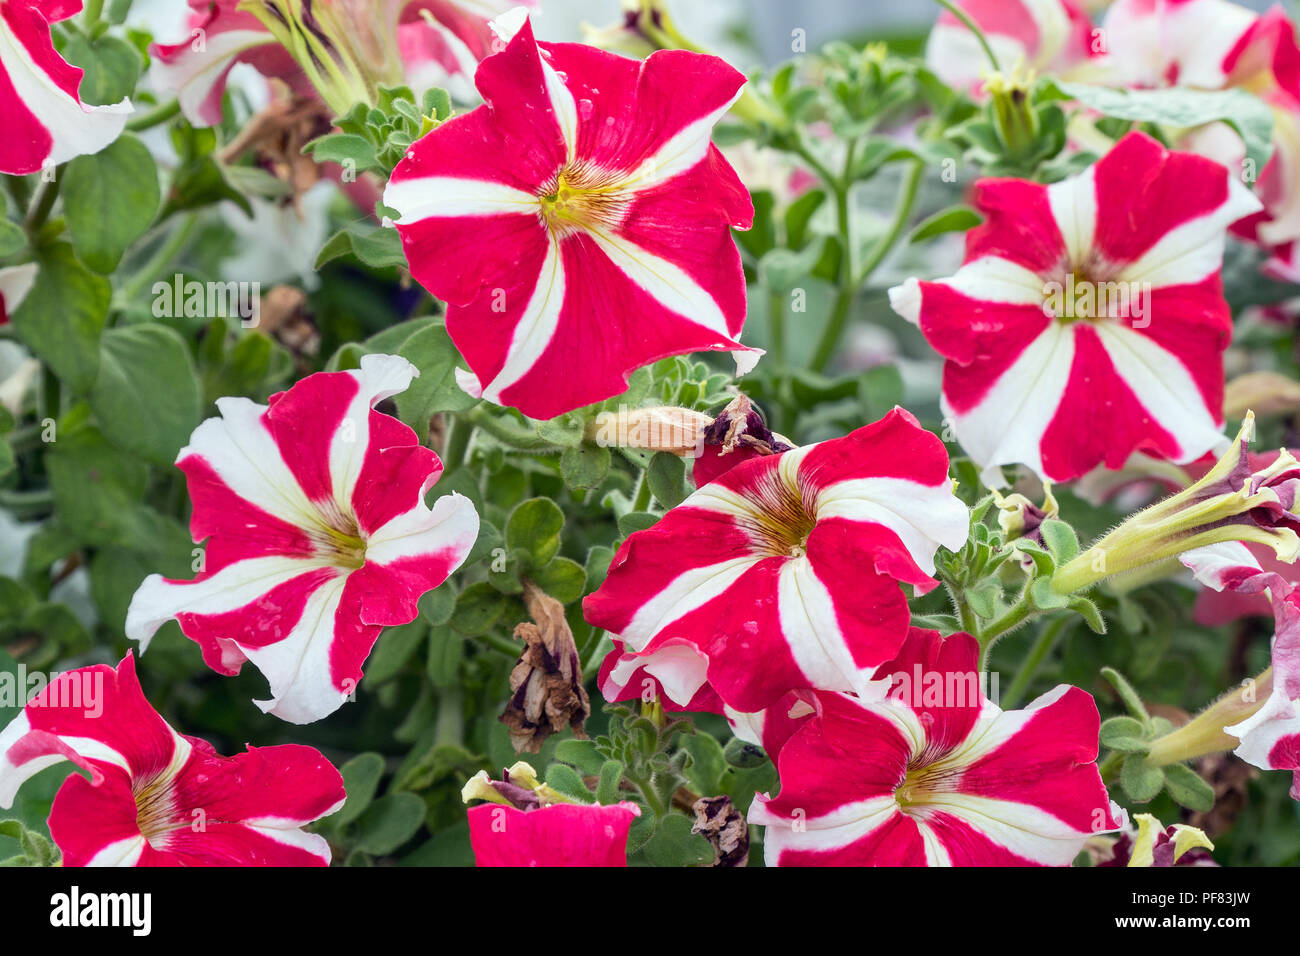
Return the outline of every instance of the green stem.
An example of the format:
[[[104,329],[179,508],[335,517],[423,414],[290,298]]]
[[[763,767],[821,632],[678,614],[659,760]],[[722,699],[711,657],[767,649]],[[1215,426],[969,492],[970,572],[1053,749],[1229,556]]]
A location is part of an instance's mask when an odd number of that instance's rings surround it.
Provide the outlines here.
[[[82,19],[84,28],[88,30],[92,29],[101,19],[104,4],[104,0],[86,0]]]
[[[647,472],[643,471],[639,479],[632,509],[635,512],[647,511],[651,504],[652,493],[647,478]]]
[[[147,287],[158,273],[181,253],[198,223],[198,212],[191,212],[186,216],[178,227],[174,228],[171,234],[158,250],[124,287],[123,296],[126,301],[132,301]]]
[[[156,106],[133,117],[126,125],[127,130],[137,132],[150,129],[167,121],[180,113],[179,99],[173,99],[167,102]]]
[[[455,471],[466,463],[475,425],[450,413],[446,417],[447,433],[441,456],[445,475]]]
[[[945,586],[948,592],[959,622],[961,630],[969,634],[979,640],[980,634],[978,619],[973,610],[965,599],[959,588],[945,582]]]
[[[58,196],[64,167],[60,166],[55,171],[54,179],[42,181],[36,197],[24,223],[24,227],[29,236],[34,235],[47,220]]]
[[[480,636],[483,643],[504,654],[513,660],[517,660],[521,655],[524,649],[522,644],[491,632]]]
[[[1047,657],[1063,632],[1071,622],[1068,617],[1063,616],[1046,623],[1014,676],[1010,685],[1002,695],[999,704],[1004,710],[1014,709],[1035,676],[1040,666]]]
[[[1121,752],[1113,751],[1098,765],[1099,772],[1104,783],[1108,786],[1114,782],[1122,762],[1124,756]]]
[[[459,684],[438,688],[439,701],[435,727],[435,745],[462,744],[464,740],[463,692]]]
[[[556,450],[556,446],[542,438],[521,424],[508,419],[494,415],[489,406],[481,405],[472,408],[463,415],[464,420],[512,448],[523,451],[552,452]]]
[[[986,38],[983,32],[968,15],[950,0],[936,0],[939,4],[950,12],[966,26],[974,35],[986,56],[993,70],[997,72],[1001,70],[998,60]]]
[[[983,652],[985,659],[993,645],[999,638],[1013,630],[1036,614],[1038,610],[1030,597],[1027,586],[1017,601],[1002,617],[989,624],[978,636]]]
[[[27,518],[46,513],[52,511],[54,506],[53,493],[50,489],[42,489],[23,491],[0,489],[0,507],[13,511],[16,517]]]
[[[858,286],[866,282],[895,245],[907,223],[915,201],[923,171],[923,163],[918,160],[913,162],[905,175],[899,199],[892,222],[886,234],[878,241],[865,261],[861,271],[855,281]]]

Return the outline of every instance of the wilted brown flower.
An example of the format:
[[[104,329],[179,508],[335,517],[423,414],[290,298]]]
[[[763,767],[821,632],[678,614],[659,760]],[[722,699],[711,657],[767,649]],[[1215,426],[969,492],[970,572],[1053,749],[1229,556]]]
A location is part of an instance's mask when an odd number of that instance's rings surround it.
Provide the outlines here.
[[[590,712],[590,700],[582,683],[581,666],[573,636],[565,618],[563,605],[529,581],[524,586],[524,603],[533,621],[517,624],[514,635],[526,642],[526,649],[509,676],[512,695],[500,719],[509,727],[512,745],[517,753],[539,751],[546,738],[568,726],[580,737],[585,737],[583,725]]]
[[[727,796],[703,797],[693,803],[696,820],[691,832],[704,835],[715,848],[714,867],[744,867],[748,864],[749,834],[747,822]]]

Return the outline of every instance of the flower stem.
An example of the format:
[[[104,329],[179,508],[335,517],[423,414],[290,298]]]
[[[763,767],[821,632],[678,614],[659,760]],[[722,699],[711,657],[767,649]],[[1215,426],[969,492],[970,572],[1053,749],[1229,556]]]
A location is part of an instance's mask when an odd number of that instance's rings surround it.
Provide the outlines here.
[[[1071,622],[1070,618],[1063,616],[1045,623],[1030,650],[1018,669],[999,704],[1005,710],[1014,709],[1035,676],[1041,665]]]
[[[996,56],[983,32],[968,15],[950,0],[937,0],[937,2],[951,13],[971,31],[979,44],[994,71],[1001,71],[1000,66]]]
[[[137,132],[149,129],[164,123],[180,113],[179,99],[172,99],[137,115],[127,122],[126,126],[127,130]]]

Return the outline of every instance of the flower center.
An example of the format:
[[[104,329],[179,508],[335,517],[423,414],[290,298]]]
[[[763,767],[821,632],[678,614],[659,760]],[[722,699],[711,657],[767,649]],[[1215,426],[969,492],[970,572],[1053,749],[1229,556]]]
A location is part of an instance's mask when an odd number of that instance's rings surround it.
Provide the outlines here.
[[[551,184],[544,188],[539,198],[540,209],[544,220],[552,232],[562,235],[579,230],[602,232],[618,225],[621,221],[629,201],[623,190],[622,184],[609,173],[574,164],[561,169]]]
[[[160,848],[169,832],[185,825],[184,821],[176,821],[175,816],[175,805],[172,795],[169,775],[164,773],[138,784],[134,790],[133,795],[137,810],[137,827],[148,843],[156,849]]]
[[[962,768],[949,761],[942,760],[927,762],[924,756],[919,760],[914,758],[907,767],[903,780],[895,790],[895,799],[901,811],[919,810],[933,802],[935,797],[956,790],[962,774]]]
[[[779,467],[768,471],[759,484],[749,490],[745,496],[757,507],[740,522],[754,544],[756,550],[768,556],[785,557],[801,557],[806,553],[807,541],[817,524],[814,494],[785,478]]]
[[[1147,314],[1151,284],[1102,278],[1106,270],[1072,267],[1069,271],[1044,283],[1044,312],[1064,325],[1082,321],[1094,323],[1125,318],[1140,319]]]
[[[355,518],[340,511],[327,515],[322,515],[321,525],[311,533],[317,556],[336,566],[352,570],[360,569],[366,562],[366,542]]]

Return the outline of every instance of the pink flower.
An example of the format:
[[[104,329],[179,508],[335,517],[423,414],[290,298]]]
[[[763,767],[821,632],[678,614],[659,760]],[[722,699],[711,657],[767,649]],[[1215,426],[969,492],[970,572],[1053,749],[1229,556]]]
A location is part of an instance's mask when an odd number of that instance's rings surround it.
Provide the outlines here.
[[[976,671],[979,650],[975,639],[961,632],[943,640],[937,632],[913,629],[898,658],[881,667],[878,677],[895,677],[888,697],[876,701],[835,694],[819,694],[821,710],[791,735],[777,759],[782,788],[777,798],[759,795],[750,809],[749,822],[766,826],[764,848],[767,865],[872,865],[876,866],[969,865],[1068,865],[1091,836],[1120,826],[1096,765],[1100,716],[1089,693],[1063,684],[1021,710],[1003,712],[984,697]],[[919,684],[910,678],[917,672],[926,676]]]
[[[468,810],[471,841],[477,867],[590,867],[626,867],[628,833],[632,822],[641,813],[636,804],[624,802],[607,806],[568,804],[556,804],[525,810],[498,804],[479,805]]]
[[[341,808],[345,798],[342,776],[317,750],[296,744],[254,748],[232,757],[221,756],[203,740],[178,734],[148,705],[136,676],[134,658],[128,654],[115,669],[100,664],[63,673],[37,695],[0,734],[0,807],[9,808],[21,784],[39,771],[68,759],[91,776],[70,775],[57,793],[49,818],[50,834],[62,851],[64,866],[326,866],[331,859],[325,839],[300,828]]]
[[[652,527],[634,534],[622,544],[600,589],[583,601],[586,620],[613,633],[638,655],[655,655],[657,676],[677,702],[690,700],[706,678],[726,704],[739,712],[758,712],[797,689],[862,690],[879,664],[893,656],[906,635],[910,616],[899,581],[925,592],[935,586],[933,558],[939,546],[961,548],[968,531],[967,508],[952,494],[945,447],[907,412],[897,408],[882,419],[843,438],[744,461],[699,489]],[[708,662],[702,670],[690,654],[670,659],[659,651],[683,644]]]
[[[413,277],[448,304],[447,329],[472,370],[457,376],[467,392],[545,419],[623,392],[628,372],[662,357],[696,350],[736,350],[742,372],[761,354],[736,342],[746,313],[742,266],[729,227],[749,227],[753,215],[749,194],[710,140],[712,127],[739,95],[745,78],[718,58],[682,51],[658,51],[641,63],[579,44],[537,44],[526,20],[503,52],[485,59],[475,79],[486,105],[444,123],[416,142],[394,172],[382,201],[401,214],[397,222]]]
[[[957,5],[980,27],[1004,71],[1020,63],[1036,72],[1060,74],[1088,61],[1094,55],[1093,28],[1086,12],[1072,0],[959,0]],[[947,84],[975,93],[983,88],[983,76],[992,69],[988,58],[972,32],[953,14],[944,9],[940,14],[928,38],[925,57],[927,65]]]
[[[126,633],[145,648],[157,628],[171,617],[202,648],[205,662],[217,672],[233,676],[249,659],[268,677],[272,699],[258,706],[296,724],[314,721],[331,713],[352,695],[362,675],[361,666],[383,628],[414,620],[420,595],[442,583],[463,561],[477,537],[478,517],[469,499],[455,493],[439,498],[431,511],[423,499],[442,471],[440,461],[405,424],[372,409],[376,403],[406,389],[418,370],[398,356],[366,355],[357,371],[312,374],[263,406],[242,398],[218,399],[221,416],[201,423],[176,461],[186,475],[193,508],[191,531],[196,542],[208,539],[193,581],[172,581],[155,574],[144,581],[127,610]]]
[[[919,326],[931,345],[945,357],[942,405],[964,450],[985,469],[985,481],[1001,484],[997,466],[1021,463],[1053,482],[1076,478],[1101,463],[1119,469],[1136,450],[1182,463],[1222,447],[1223,354],[1232,333],[1231,315],[1223,297],[1220,270],[1227,226],[1260,205],[1228,170],[1202,157],[1168,151],[1143,133],[1126,135],[1104,158],[1083,173],[1049,186],[1015,179],[988,179],[977,183],[975,202],[987,220],[967,234],[966,261],[954,276],[936,281],[910,280],[889,292],[894,310]]]
[[[614,638],[614,647],[603,660],[597,678],[597,685],[605,699],[611,703],[629,700],[659,701],[665,710],[712,713],[723,713],[725,705],[707,681],[707,661],[689,644],[667,645],[652,653],[643,655],[627,651],[624,642]]]
[[[1244,594],[1266,593],[1272,605],[1275,621],[1275,632],[1271,646],[1272,690],[1264,705],[1243,721],[1223,728],[1224,732],[1238,738],[1241,743],[1233,752],[1250,764],[1265,769],[1289,770],[1293,772],[1292,798],[1300,800],[1300,588],[1273,572],[1262,570],[1249,551],[1240,543],[1233,542],[1199,548],[1181,555],[1181,561],[1192,569],[1198,581],[1217,591],[1226,589]]]
[[[54,48],[49,24],[67,19],[81,11],[81,0],[0,0],[0,113],[4,118],[4,132],[0,139],[0,174],[23,175],[63,163],[79,155],[97,153],[116,139],[123,130],[132,107],[126,98],[116,105],[93,106],[82,103],[78,92],[84,71],[67,63]]]
[[[1269,248],[1272,254],[1263,271],[1283,281],[1295,279],[1295,242],[1300,239],[1300,189],[1295,187],[1300,173],[1300,52],[1293,24],[1279,4],[1262,14],[1226,0],[1118,0],[1109,9],[1104,23],[1116,79],[1127,84],[1148,87],[1176,86],[1210,90],[1243,88],[1259,96],[1273,109],[1275,151],[1262,171],[1244,166],[1245,150],[1236,134],[1219,125],[1195,132],[1187,142],[1198,151],[1248,175],[1265,208],[1235,224],[1233,232]]]

